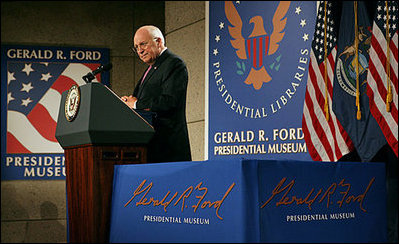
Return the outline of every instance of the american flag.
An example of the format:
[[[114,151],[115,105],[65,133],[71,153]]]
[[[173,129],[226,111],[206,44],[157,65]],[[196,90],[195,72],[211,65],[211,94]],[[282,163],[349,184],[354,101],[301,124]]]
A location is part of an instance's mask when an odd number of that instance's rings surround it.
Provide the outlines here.
[[[369,97],[370,111],[378,123],[385,137],[395,153],[398,157],[398,29],[398,3],[395,1],[387,1],[388,7],[388,26],[386,24],[387,20],[387,9],[385,5],[386,1],[378,1],[375,17],[373,22],[371,44],[370,50],[369,69],[367,80],[368,81],[367,94]],[[389,82],[392,89],[392,101],[390,104],[390,113],[386,109],[386,100],[388,87],[386,67],[388,58],[387,51],[387,41],[386,34],[387,26],[389,31],[388,35],[390,40],[389,45],[390,80]]]
[[[81,77],[94,69],[100,64],[64,63],[19,62],[11,61],[7,63],[7,134],[6,153],[62,153],[64,152],[55,137],[55,133],[61,97],[62,92],[69,89],[74,84],[81,85],[85,83]]]
[[[327,23],[326,36],[324,27],[325,15],[325,2],[321,0],[318,10],[315,32],[312,43],[312,48],[310,54],[310,59],[308,80],[305,98],[302,122],[302,127],[306,144],[310,155],[314,161],[336,161],[346,154],[353,150],[354,146],[348,135],[340,124],[332,110],[332,98],[334,74],[335,65],[337,50],[337,29],[339,20],[338,7],[336,2],[327,1],[326,8]],[[327,42],[327,94],[326,94],[324,53],[325,35]],[[328,103],[328,119],[324,108],[326,96]]]

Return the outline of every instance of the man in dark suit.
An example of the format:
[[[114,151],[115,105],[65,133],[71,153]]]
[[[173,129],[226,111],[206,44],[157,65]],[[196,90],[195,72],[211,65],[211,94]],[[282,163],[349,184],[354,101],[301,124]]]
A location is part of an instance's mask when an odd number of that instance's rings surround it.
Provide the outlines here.
[[[148,162],[162,162],[191,161],[191,156],[185,110],[188,79],[188,74],[186,66],[182,59],[168,50],[165,44],[164,38],[160,30],[154,26],[143,26],[137,30],[134,36],[134,45],[132,48],[143,62],[149,65],[142,77],[136,86],[131,96],[123,96],[122,99],[129,107],[154,112],[156,115],[153,120],[153,124],[155,131],[154,137],[150,142],[148,146]]]

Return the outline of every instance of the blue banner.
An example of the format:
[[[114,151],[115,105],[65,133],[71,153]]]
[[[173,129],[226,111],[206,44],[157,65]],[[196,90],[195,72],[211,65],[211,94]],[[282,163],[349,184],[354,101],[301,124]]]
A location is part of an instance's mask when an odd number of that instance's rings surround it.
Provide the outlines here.
[[[55,132],[62,92],[69,89],[72,85],[80,85],[85,84],[82,77],[102,64],[109,63],[109,49],[99,48],[57,47],[14,45],[1,45],[1,52],[1,169],[1,180],[10,180],[65,179],[64,152],[55,137]],[[95,80],[109,86],[109,71],[97,76]]]
[[[234,158],[247,157],[258,159],[310,159],[306,146],[302,130],[302,120],[303,104],[307,79],[310,52],[316,17],[316,2],[262,1],[245,1],[237,2],[209,1],[208,51],[208,80],[207,149],[208,159]]]
[[[348,162],[343,163],[300,161],[277,161],[273,163],[260,163],[259,191],[261,196],[260,203],[260,217],[261,241],[270,242],[287,242],[296,243],[300,242],[333,243],[355,243],[385,242],[387,237],[386,212],[385,168],[383,163],[370,163]]]
[[[253,199],[254,195],[252,182],[245,180],[256,178],[256,170],[247,164],[244,177],[240,159],[225,163],[218,164],[211,162],[192,162],[156,164],[148,164],[143,167],[135,167],[138,165],[115,166],[110,235],[110,242],[237,242],[256,241],[257,239],[251,234],[252,228],[242,228],[245,226],[257,228],[256,218],[258,209],[249,207],[246,199]],[[209,177],[209,172],[217,172],[219,177]],[[248,185],[248,192],[243,186]]]
[[[230,159],[231,160],[212,160],[201,162],[188,162],[136,165],[115,165],[111,215],[110,242],[169,242],[175,243],[183,242],[304,242],[386,242],[386,222],[385,167],[383,163],[322,162],[302,161],[278,161]]]

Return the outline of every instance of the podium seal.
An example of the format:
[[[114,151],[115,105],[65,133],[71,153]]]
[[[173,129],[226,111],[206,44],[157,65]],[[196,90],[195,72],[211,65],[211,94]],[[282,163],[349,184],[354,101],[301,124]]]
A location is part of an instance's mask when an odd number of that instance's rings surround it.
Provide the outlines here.
[[[69,122],[73,121],[77,114],[79,108],[80,100],[80,91],[79,86],[75,85],[73,85],[69,90],[66,97],[65,108],[65,114],[66,118]]]

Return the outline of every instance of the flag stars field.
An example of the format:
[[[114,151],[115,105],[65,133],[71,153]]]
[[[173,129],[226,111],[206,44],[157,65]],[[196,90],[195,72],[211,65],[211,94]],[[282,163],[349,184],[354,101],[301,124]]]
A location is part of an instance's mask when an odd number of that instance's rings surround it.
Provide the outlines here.
[[[47,82],[48,82],[48,80],[52,77],[50,73],[46,73],[48,74],[42,74],[42,76],[41,80],[43,80]]]
[[[14,96],[13,98],[11,91],[10,93],[8,93],[7,103],[9,104],[11,101],[15,100]]]
[[[21,105],[21,106],[25,106],[26,108],[29,104],[30,103],[34,101],[32,100],[28,97],[27,99],[23,99]]]
[[[15,76],[14,78],[15,72],[8,72],[8,73],[7,77],[8,75],[7,81],[8,79],[8,83],[9,85],[11,81],[16,80]]]
[[[21,71],[24,72],[28,75],[26,76],[29,76],[31,72],[36,71],[30,66],[33,64],[25,64],[25,66],[23,70]]]
[[[31,82],[27,84],[23,83],[22,82],[22,87],[20,91],[24,91],[28,93],[29,93],[32,88],[33,90],[33,86],[32,86]]]

